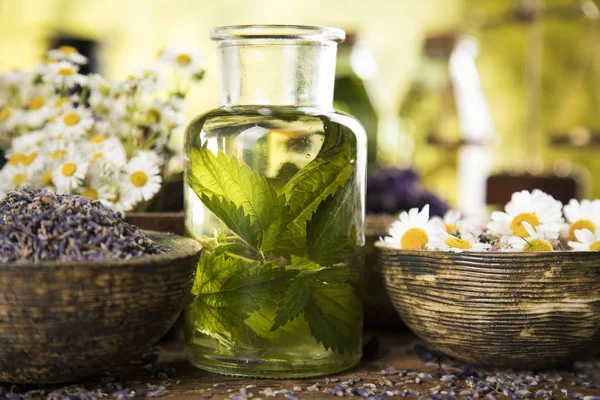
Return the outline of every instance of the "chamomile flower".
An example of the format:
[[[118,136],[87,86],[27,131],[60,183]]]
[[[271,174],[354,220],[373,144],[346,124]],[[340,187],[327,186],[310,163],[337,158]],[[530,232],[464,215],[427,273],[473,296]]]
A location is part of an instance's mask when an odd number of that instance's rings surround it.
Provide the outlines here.
[[[110,185],[99,185],[89,184],[78,188],[77,192],[84,197],[90,198],[96,201],[100,201],[109,205],[116,196],[110,192]]]
[[[105,134],[97,134],[89,138],[87,147],[91,158],[89,161],[93,164],[104,163],[108,163],[115,167],[119,168],[125,165],[127,159],[126,152],[121,142],[117,138],[109,136]]]
[[[542,252],[553,251],[553,245],[549,240],[556,238],[554,230],[549,230],[543,226],[539,226],[536,230],[528,221],[522,221],[522,225],[527,233],[527,237],[515,236],[509,238],[508,240],[509,250],[513,251],[532,252]]]
[[[86,76],[79,74],[79,67],[76,65],[65,61],[61,61],[56,63],[48,65],[48,70],[42,79],[46,82],[48,82],[59,88],[63,87],[72,88],[78,85],[83,86],[86,84],[87,80]]]
[[[596,229],[594,232],[588,229],[578,229],[573,232],[577,241],[569,241],[568,243],[571,248],[578,251],[600,251],[600,229]]]
[[[133,209],[138,200],[135,199],[133,194],[124,193],[122,192],[112,193],[113,197],[111,201],[103,202],[113,209],[122,213],[130,211]]]
[[[30,185],[30,178],[28,174],[25,166],[21,165],[16,166],[8,164],[2,169],[0,177],[0,181],[3,181],[5,186],[11,190],[19,188],[26,187]]]
[[[62,135],[67,138],[73,138],[78,137],[86,133],[91,128],[94,123],[94,120],[90,111],[83,107],[79,106],[79,107],[66,110],[64,113],[56,117],[50,129]]]
[[[69,151],[63,161],[57,165],[53,172],[52,179],[58,191],[69,193],[80,186],[86,175],[89,165],[89,163],[73,152],[75,151]]]
[[[127,165],[125,166],[121,188],[121,192],[131,195],[136,202],[149,200],[159,191],[162,181],[160,174],[160,170],[157,164],[148,157],[138,155],[129,161]]]
[[[53,100],[45,96],[39,95],[31,98],[27,109],[23,115],[23,123],[32,128],[39,127],[46,123],[48,119],[52,117],[57,112],[53,106]]]
[[[458,237],[447,233],[445,236],[439,237],[431,241],[428,247],[433,250],[437,250],[459,252],[467,251],[474,252],[482,252],[490,249],[490,244],[479,242],[477,238],[471,234],[466,234],[461,237]]]
[[[176,70],[192,78],[201,79],[203,72],[202,59],[199,51],[190,49],[188,50],[181,49],[180,47],[172,45],[165,48],[159,52],[159,60],[166,62],[176,67]]]
[[[492,213],[492,221],[488,223],[488,229],[493,232],[503,235],[515,235],[521,237],[527,237],[531,235],[524,226],[524,222],[528,223],[534,231],[542,229],[549,239],[556,239],[559,235],[560,230],[563,222],[562,213],[562,204],[551,196],[535,188],[531,193],[527,191],[516,192],[512,196],[511,200],[505,207],[505,212],[501,212],[497,211]]]
[[[11,152],[27,153],[38,148],[47,137],[47,133],[44,129],[40,130],[31,131],[20,136],[13,138],[11,144]]]
[[[445,233],[444,226],[438,220],[429,220],[429,205],[425,205],[421,211],[416,208],[410,209],[409,212],[402,212],[399,217],[399,221],[395,221],[390,228],[388,237],[383,238],[383,243],[390,247],[399,249],[416,250],[426,249],[430,242],[444,237]]]
[[[47,153],[51,161],[55,163],[59,163],[65,160],[67,156],[67,141],[63,140],[53,140],[48,143],[47,148]]]
[[[52,49],[47,52],[47,57],[50,59],[54,59],[60,61],[67,61],[76,64],[82,65],[87,63],[87,57],[83,56],[75,47],[64,45],[66,46],[61,46],[55,49]]]
[[[0,110],[0,131],[9,131],[13,130],[16,126],[21,124],[22,118],[22,111],[20,110],[14,109],[10,107],[5,107]]]
[[[577,237],[575,235],[575,230],[587,229],[592,232],[595,232],[600,226],[600,200],[597,199],[593,201],[583,200],[580,202],[572,198],[569,203],[564,206],[563,210],[565,218],[568,224],[568,234],[571,241],[577,241]]]

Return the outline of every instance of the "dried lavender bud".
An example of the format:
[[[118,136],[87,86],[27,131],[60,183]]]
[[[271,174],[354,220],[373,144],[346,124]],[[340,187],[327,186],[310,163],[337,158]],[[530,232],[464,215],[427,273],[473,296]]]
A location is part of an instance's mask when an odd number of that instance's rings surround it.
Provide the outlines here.
[[[25,190],[10,192],[0,203],[0,263],[27,261],[33,262],[50,261],[96,261],[129,259],[149,254],[159,254],[165,252],[149,239],[137,228],[125,222],[120,213],[112,211],[100,202],[79,196],[68,194],[58,195],[45,190],[38,191]]]

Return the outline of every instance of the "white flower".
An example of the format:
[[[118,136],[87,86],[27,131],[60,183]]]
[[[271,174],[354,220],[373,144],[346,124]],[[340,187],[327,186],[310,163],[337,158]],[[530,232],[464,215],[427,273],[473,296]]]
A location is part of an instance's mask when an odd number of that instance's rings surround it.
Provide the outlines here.
[[[538,226],[537,230],[532,227],[527,221],[523,221],[522,225],[529,237],[513,236],[508,239],[508,249],[513,251],[534,252],[553,251],[553,246],[548,240],[556,238],[554,229],[550,231],[543,226]]]
[[[39,127],[46,123],[48,119],[52,117],[56,112],[52,99],[50,99],[45,96],[34,96],[30,101],[27,109],[23,115],[23,123],[32,128]]]
[[[47,52],[47,58],[54,59],[60,61],[68,61],[77,64],[82,65],[87,63],[87,58],[81,54],[79,52],[75,47],[69,46],[61,46],[56,49],[52,49]]]
[[[56,117],[50,128],[54,132],[66,138],[74,138],[84,134],[93,126],[94,122],[91,112],[87,109],[81,106],[74,109],[69,109],[62,114]]]
[[[86,175],[88,169],[89,163],[85,161],[79,156],[75,154],[76,149],[70,150],[65,158],[53,171],[52,179],[58,191],[69,193],[80,186]]]
[[[175,45],[171,45],[159,52],[159,60],[166,62],[175,67],[177,71],[181,72],[190,77],[194,77],[197,79],[201,78],[203,73],[202,58],[200,53],[198,50],[192,49],[185,50]]]
[[[163,165],[163,159],[156,151],[150,150],[144,150],[136,152],[136,157],[142,157],[146,159],[150,162],[159,166]]]
[[[0,172],[0,182],[2,182],[5,189],[12,190],[17,188],[28,187],[30,184],[30,176],[28,175],[26,167],[23,165],[14,166],[16,165],[6,164]]]
[[[86,76],[79,74],[79,67],[69,62],[62,61],[48,65],[48,70],[42,79],[46,82],[49,82],[59,89],[64,85],[68,88],[71,88],[78,85],[83,86],[86,84],[87,80]]]
[[[588,229],[576,229],[574,233],[578,241],[569,241],[568,243],[571,248],[578,251],[585,251],[589,250],[594,251],[600,251],[600,229],[596,229],[594,233]]]
[[[11,146],[11,151],[13,152],[28,153],[34,150],[39,146],[40,146],[47,136],[47,132],[44,130],[35,130],[16,137],[12,139]]]
[[[47,153],[49,157],[53,162],[58,163],[62,162],[66,158],[67,154],[67,142],[64,140],[51,140],[47,145]]]
[[[110,192],[110,185],[98,185],[88,184],[90,185],[83,186],[78,189],[78,192],[81,196],[89,198],[96,201],[100,201],[107,205],[112,205],[112,200],[115,200],[115,195]]]
[[[393,223],[389,230],[389,236],[382,239],[384,244],[393,248],[415,250],[425,249],[430,242],[443,238],[446,233],[443,224],[436,220],[429,220],[429,205],[427,205],[420,211],[416,208],[410,209],[409,212],[402,212],[399,217],[400,220]]]
[[[583,200],[580,202],[572,198],[569,203],[564,206],[563,210],[565,218],[568,223],[568,233],[571,241],[576,241],[575,230],[587,229],[594,233],[600,225],[600,200],[597,199],[593,201]]]
[[[22,123],[22,110],[13,109],[10,107],[4,107],[0,112],[0,132],[5,131],[10,131],[14,129],[18,125]]]
[[[446,234],[446,236],[432,240],[428,246],[431,250],[437,250],[459,252],[467,251],[472,252],[481,252],[486,251],[491,247],[490,244],[479,242],[477,238],[471,234],[466,234],[459,238],[457,236]]]
[[[147,91],[152,91],[163,85],[163,80],[155,67],[151,66],[138,69],[128,76],[125,81],[120,82],[120,88],[116,89],[126,93],[131,93],[138,90]]]
[[[126,152],[120,140],[115,137],[109,137],[104,134],[93,135],[88,141],[87,148],[91,158],[89,161],[92,163],[109,163],[116,168],[120,168],[125,165],[127,159]]]
[[[562,204],[549,195],[537,189],[531,192],[525,191],[517,192],[513,194],[510,202],[505,207],[505,212],[501,212],[497,211],[492,213],[492,221],[487,224],[490,231],[503,235],[515,235],[521,237],[526,237],[530,235],[524,226],[523,222],[529,223],[533,230],[543,229],[545,234],[550,239],[556,239],[559,235],[562,224],[564,221],[562,217]]]
[[[129,193],[130,194],[121,192],[119,193],[113,194],[113,200],[109,201],[102,202],[112,209],[119,212],[123,213],[132,210],[138,201],[135,199],[133,194]]]
[[[138,155],[129,161],[125,168],[125,172],[122,179],[121,191],[131,195],[133,199],[137,202],[150,200],[160,189],[162,181],[159,166],[147,157]]]

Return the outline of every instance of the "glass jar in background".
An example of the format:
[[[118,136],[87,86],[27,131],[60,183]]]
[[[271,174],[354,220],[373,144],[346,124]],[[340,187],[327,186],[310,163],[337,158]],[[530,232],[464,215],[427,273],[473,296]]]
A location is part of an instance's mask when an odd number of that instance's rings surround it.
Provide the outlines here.
[[[335,108],[355,116],[363,125],[367,133],[368,148],[367,159],[368,165],[377,164],[378,145],[377,141],[378,129],[378,117],[372,102],[369,92],[371,86],[370,82],[378,75],[378,69],[375,60],[368,47],[358,40],[357,33],[347,32],[345,41],[339,45],[335,78],[334,101]]]
[[[440,195],[468,216],[483,216],[486,212],[485,190],[491,164],[491,152],[489,147],[494,135],[494,126],[485,95],[481,85],[478,70],[475,62],[479,51],[478,43],[474,38],[451,31],[427,35],[425,39],[422,58],[413,81],[401,105],[399,113],[404,134],[412,136],[414,143],[414,151],[419,157],[413,157],[413,165],[419,171],[426,186]]]
[[[185,216],[187,233],[201,242],[204,246],[193,289],[195,299],[185,311],[185,350],[191,363],[202,369],[230,375],[272,378],[326,375],[350,368],[358,363],[361,356],[362,309],[359,278],[363,264],[366,151],[366,134],[358,120],[333,110],[333,93],[337,43],[343,40],[344,32],[340,29],[296,26],[236,26],[213,29],[210,36],[218,45],[221,107],[198,117],[188,126],[185,145]]]

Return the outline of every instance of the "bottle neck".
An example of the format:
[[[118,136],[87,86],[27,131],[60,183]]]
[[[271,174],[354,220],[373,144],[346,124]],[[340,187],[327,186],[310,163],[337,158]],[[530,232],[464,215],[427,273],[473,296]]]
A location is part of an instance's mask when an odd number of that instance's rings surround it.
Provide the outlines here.
[[[333,42],[321,43],[305,43],[295,40],[281,40],[275,45],[269,40],[250,40],[225,42],[219,43],[218,58],[220,89],[220,101],[222,106],[252,105],[306,106],[324,108],[332,108],[334,86],[337,44]]]

